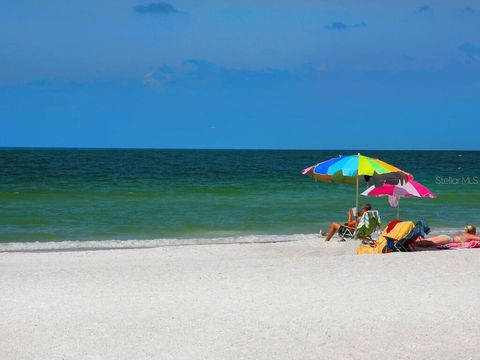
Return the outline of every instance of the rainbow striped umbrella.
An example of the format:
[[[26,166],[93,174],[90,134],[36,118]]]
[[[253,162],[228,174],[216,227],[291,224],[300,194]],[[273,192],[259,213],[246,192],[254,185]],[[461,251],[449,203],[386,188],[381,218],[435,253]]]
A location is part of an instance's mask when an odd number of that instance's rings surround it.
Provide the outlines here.
[[[306,168],[301,173],[310,176],[317,181],[356,184],[356,206],[358,209],[358,190],[359,182],[368,183],[372,183],[378,186],[385,184],[394,184],[403,183],[411,179],[413,180],[413,176],[402,170],[381,160],[357,154],[348,156],[339,156]]]
[[[359,154],[357,155],[343,156],[341,155],[309,167],[303,170],[302,174],[311,176],[316,180],[325,182],[349,183],[354,184],[357,180],[368,183],[373,182],[381,186],[383,183],[394,184],[405,181],[413,177],[406,172],[381,160],[372,158]]]

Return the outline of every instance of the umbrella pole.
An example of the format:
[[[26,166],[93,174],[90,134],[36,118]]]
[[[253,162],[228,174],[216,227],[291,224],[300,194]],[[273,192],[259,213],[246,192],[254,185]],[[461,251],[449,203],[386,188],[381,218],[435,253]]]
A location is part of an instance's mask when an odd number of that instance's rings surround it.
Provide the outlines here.
[[[359,177],[357,174],[356,181],[356,205],[355,203],[357,213],[358,215],[358,209],[359,193]]]
[[[358,215],[358,209],[359,191],[359,163],[357,167],[356,185],[356,209]],[[360,158],[360,153],[358,153],[358,162]]]
[[[358,171],[357,169],[356,184],[356,204],[355,209],[356,207],[355,221],[354,239],[358,238],[357,235],[357,227],[358,213],[358,209],[359,191],[359,178]],[[360,155],[359,153],[358,155]]]
[[[399,198],[397,209],[397,219],[400,219],[400,214],[399,216],[400,212],[400,200]]]

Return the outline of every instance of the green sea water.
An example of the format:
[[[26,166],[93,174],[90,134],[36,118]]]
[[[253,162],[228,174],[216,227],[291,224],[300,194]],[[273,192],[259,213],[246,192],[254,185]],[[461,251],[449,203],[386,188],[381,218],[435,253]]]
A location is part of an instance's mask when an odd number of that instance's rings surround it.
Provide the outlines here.
[[[174,239],[179,243],[191,238],[204,239],[224,237],[261,236],[316,233],[333,220],[344,221],[346,209],[355,205],[355,188],[348,185],[317,183],[300,173],[303,168],[338,155],[357,153],[352,151],[167,150],[19,149],[1,149],[0,154],[0,243],[50,242],[94,240],[99,241],[117,240]],[[438,195],[437,199],[405,199],[401,201],[401,219],[426,219],[435,230],[459,228],[468,223],[480,225],[480,152],[394,151],[360,151],[365,155],[379,158],[409,172]],[[395,217],[396,209],[390,208],[386,198],[360,198],[361,202],[369,202],[381,211],[384,223]]]

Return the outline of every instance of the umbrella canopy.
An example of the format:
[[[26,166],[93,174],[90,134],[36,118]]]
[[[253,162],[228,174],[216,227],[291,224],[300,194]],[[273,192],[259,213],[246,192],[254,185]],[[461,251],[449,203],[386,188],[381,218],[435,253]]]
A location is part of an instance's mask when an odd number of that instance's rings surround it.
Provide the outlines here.
[[[418,182],[413,180],[409,180],[408,182],[401,184],[394,185],[390,184],[385,184],[379,187],[371,186],[361,194],[367,196],[388,196],[388,200],[390,205],[399,209],[399,204],[400,198],[405,197],[423,197],[436,198],[436,195],[426,187]],[[397,218],[399,215],[399,210],[397,213]]]
[[[409,197],[425,197],[436,198],[436,195],[426,187],[420,183],[414,180],[410,180],[403,184],[391,185],[393,184],[385,184],[379,187],[372,186],[363,192],[362,195],[369,196],[386,196]]]
[[[351,183],[356,185],[356,209],[358,209],[359,182],[373,183],[379,185],[386,183],[393,184],[403,183],[414,177],[394,166],[377,159],[364,156],[359,153],[358,155],[343,156],[339,156],[325,161],[309,167],[303,170],[302,174],[311,176],[316,180],[324,182]]]
[[[403,183],[409,179],[414,179],[411,175],[400,169],[381,160],[357,154],[348,156],[339,156],[325,161],[309,167],[303,170],[302,174],[310,176],[316,180],[324,182],[346,183],[355,184],[357,181],[367,183],[372,183],[378,185],[386,183],[391,184]]]

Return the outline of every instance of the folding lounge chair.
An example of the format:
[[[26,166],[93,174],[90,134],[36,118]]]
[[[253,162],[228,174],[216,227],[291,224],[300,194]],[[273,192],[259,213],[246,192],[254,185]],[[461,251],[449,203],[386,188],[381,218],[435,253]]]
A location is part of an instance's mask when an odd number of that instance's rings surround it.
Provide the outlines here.
[[[337,233],[341,237],[341,241],[344,241],[348,239],[353,239],[355,235],[355,227],[350,227],[345,225],[341,225]]]
[[[380,235],[377,241],[369,242],[362,242],[357,249],[357,254],[379,254],[387,252],[396,251],[400,251],[396,246],[397,242],[402,239],[414,229],[415,225],[412,221],[404,221],[398,223],[392,228],[389,230],[387,226]]]
[[[397,251],[404,252],[413,251],[409,247],[408,243],[413,240],[419,237],[425,238],[430,232],[430,228],[428,223],[424,220],[420,220],[415,223],[415,226],[411,229],[409,233],[394,243],[394,246]]]
[[[369,210],[363,214],[356,228],[343,225],[339,227],[338,233],[342,241],[349,239],[357,238],[363,241],[368,242],[374,241],[372,239],[372,235],[375,231],[379,229],[381,225],[381,221],[380,216],[378,210]]]
[[[381,219],[378,210],[369,210],[363,214],[357,226],[356,233],[356,237],[364,243],[370,243],[375,241],[372,238],[372,234],[376,231],[380,229],[381,223]]]

